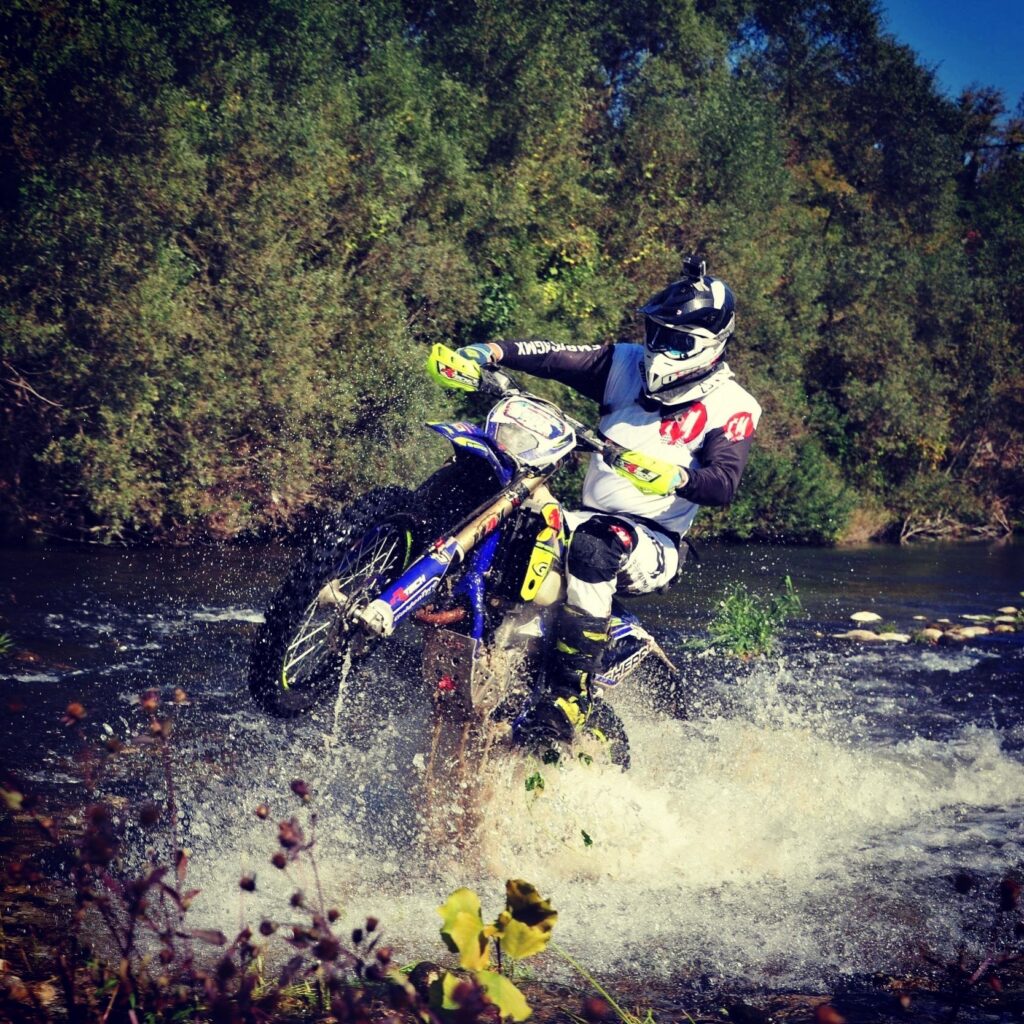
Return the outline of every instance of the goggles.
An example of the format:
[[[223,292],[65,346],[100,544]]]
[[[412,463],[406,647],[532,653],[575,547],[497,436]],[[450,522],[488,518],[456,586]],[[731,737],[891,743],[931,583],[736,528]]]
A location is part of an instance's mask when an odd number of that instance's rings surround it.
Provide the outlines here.
[[[645,318],[646,346],[650,352],[664,353],[670,356],[686,357],[706,344],[707,339],[695,335],[688,332],[672,328],[656,321],[649,316]]]

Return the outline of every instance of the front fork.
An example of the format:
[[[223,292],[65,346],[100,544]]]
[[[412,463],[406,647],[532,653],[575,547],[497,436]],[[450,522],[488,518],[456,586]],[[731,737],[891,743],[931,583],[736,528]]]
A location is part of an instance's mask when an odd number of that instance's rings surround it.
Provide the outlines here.
[[[468,553],[497,531],[500,525],[508,518],[544,484],[549,474],[531,474],[516,478],[494,498],[474,511],[448,536],[443,536],[434,542],[430,551],[415,562],[377,598],[358,614],[359,620],[368,631],[379,636],[390,636],[401,621],[428,601],[450,570],[462,563]],[[478,620],[482,634],[483,615],[482,586],[469,589],[470,596],[477,590],[479,597],[474,603],[474,634]]]

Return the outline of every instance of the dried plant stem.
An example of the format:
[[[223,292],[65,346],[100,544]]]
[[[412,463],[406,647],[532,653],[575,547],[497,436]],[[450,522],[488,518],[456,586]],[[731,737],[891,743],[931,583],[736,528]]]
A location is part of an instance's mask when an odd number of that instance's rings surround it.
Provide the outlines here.
[[[559,955],[591,985],[611,1007],[624,1024],[637,1024],[638,1018],[622,1008],[610,993],[580,964],[554,941],[549,941],[549,947]]]
[[[111,997],[106,1009],[101,1019],[100,1024],[106,1024],[116,1000],[121,984],[120,979],[116,984],[111,995]]]
[[[180,846],[178,830],[178,816],[174,780],[169,747],[164,729],[164,723],[159,723],[161,727],[159,733],[159,742],[167,796],[167,804],[168,824],[172,846],[172,862],[175,866],[176,889],[180,892],[181,872],[179,865],[179,856]],[[159,720],[153,715],[151,720],[156,724]]]
[[[325,916],[327,912],[326,907],[317,860],[312,851],[315,840],[317,821],[317,814],[311,815],[311,839],[308,845],[309,849],[309,856],[317,894],[319,908],[321,916]]]

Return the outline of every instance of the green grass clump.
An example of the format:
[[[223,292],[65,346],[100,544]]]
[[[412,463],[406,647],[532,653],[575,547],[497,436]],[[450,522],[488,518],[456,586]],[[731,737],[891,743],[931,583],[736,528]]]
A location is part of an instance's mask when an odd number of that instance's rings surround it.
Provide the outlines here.
[[[751,592],[742,584],[733,584],[728,589],[709,628],[712,646],[737,657],[746,658],[768,654],[775,650],[778,633],[787,620],[802,612],[802,605],[789,576],[786,576],[784,593],[765,597]]]

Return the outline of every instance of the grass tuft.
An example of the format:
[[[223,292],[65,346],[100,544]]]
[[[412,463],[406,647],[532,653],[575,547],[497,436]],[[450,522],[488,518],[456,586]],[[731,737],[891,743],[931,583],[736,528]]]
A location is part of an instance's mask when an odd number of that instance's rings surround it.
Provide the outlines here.
[[[778,633],[787,620],[802,612],[802,605],[790,577],[786,576],[784,593],[765,597],[751,592],[742,584],[732,584],[719,604],[718,611],[709,628],[712,646],[734,656],[744,658],[769,654],[776,649]]]

